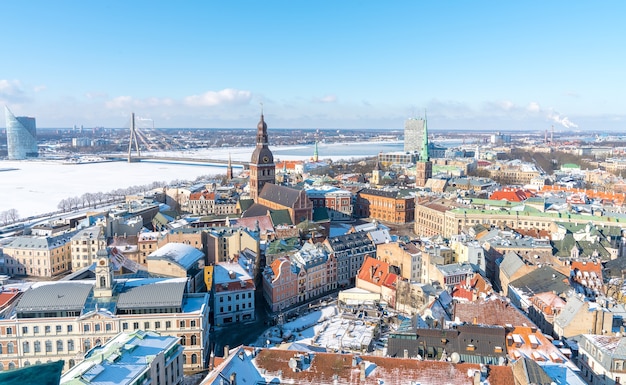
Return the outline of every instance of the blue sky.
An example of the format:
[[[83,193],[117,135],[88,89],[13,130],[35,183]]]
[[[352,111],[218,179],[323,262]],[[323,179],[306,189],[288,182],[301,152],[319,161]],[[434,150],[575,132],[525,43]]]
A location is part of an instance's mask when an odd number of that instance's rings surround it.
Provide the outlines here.
[[[626,1],[547,1],[236,1],[63,1],[6,0],[2,3],[0,79],[0,103],[8,105],[15,115],[36,116],[38,127],[104,126],[128,128],[130,112],[154,120],[155,127],[212,127],[255,128],[262,101],[269,128],[402,128],[406,118],[428,113],[429,129],[545,130],[554,124],[556,130],[573,129],[603,131],[626,130],[626,22]]]

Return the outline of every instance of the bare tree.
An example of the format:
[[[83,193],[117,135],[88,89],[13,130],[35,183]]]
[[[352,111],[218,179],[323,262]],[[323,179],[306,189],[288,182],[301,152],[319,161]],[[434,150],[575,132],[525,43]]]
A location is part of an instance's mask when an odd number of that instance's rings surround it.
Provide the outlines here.
[[[12,223],[14,223],[18,221],[19,217],[18,211],[15,209],[9,209],[7,212],[7,216],[8,220]]]
[[[68,199],[62,199],[58,204],[57,208],[62,211],[65,212],[69,210],[69,203]]]
[[[0,223],[3,225],[8,225],[9,223],[8,215],[8,211],[4,211],[0,212]]]
[[[105,198],[105,194],[102,192],[98,192],[94,194],[94,198],[97,203],[99,204],[103,202]]]

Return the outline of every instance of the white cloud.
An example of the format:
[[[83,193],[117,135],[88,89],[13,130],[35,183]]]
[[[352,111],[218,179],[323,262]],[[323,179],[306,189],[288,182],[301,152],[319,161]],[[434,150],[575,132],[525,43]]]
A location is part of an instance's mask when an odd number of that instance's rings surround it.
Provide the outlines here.
[[[105,107],[109,109],[117,109],[140,108],[156,107],[167,106],[172,106],[175,102],[169,98],[159,98],[153,97],[145,99],[135,99],[130,96],[119,96],[111,100],[105,102]]]
[[[512,102],[508,100],[503,100],[505,101],[501,101],[497,102],[497,103],[502,109],[507,111],[513,109],[515,106],[516,105]]]
[[[0,79],[0,101],[7,103],[19,103],[27,100],[27,98],[21,84],[19,80],[12,80]]]
[[[133,106],[134,101],[132,97],[130,96],[119,96],[111,100],[105,102],[105,104],[106,108],[113,109],[127,108]]]
[[[338,99],[337,100],[337,96],[332,94],[328,94],[320,98],[315,99],[314,101],[320,103],[336,103]]]
[[[527,111],[532,112],[540,112],[541,110],[541,109],[540,105],[536,102],[530,102],[526,108]]]
[[[103,92],[88,92],[84,94],[86,98],[91,100],[93,99],[97,99],[104,98],[108,97],[108,94]]]
[[[249,91],[232,89],[228,88],[218,91],[209,91],[202,94],[189,96],[184,99],[184,103],[189,106],[196,107],[201,107],[206,106],[210,107],[224,105],[240,104],[245,104],[249,103],[252,97],[252,93]]]
[[[32,89],[36,92],[38,92],[45,91],[47,88],[47,86],[43,85],[38,85],[40,86],[36,86]]]

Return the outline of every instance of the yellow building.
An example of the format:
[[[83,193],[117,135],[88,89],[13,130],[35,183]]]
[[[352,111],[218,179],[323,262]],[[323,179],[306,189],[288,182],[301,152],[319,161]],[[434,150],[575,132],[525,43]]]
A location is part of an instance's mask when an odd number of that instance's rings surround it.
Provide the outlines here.
[[[421,275],[421,254],[420,250],[416,244],[412,242],[390,242],[377,245],[376,255],[378,259],[390,265],[395,266],[399,269],[400,276],[405,279],[419,282]]]
[[[54,237],[38,236],[19,236],[3,248],[4,260],[3,273],[10,275],[22,275],[42,277],[53,277],[70,271],[72,258],[71,253],[71,238],[76,233],[65,233]]]

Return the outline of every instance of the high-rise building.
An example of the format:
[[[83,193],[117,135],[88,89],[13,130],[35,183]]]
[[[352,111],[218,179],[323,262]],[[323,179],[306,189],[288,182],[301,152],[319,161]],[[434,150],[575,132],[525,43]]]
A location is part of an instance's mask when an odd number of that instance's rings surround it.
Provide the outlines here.
[[[428,145],[428,138],[427,121],[425,117],[422,121],[423,122],[422,127],[423,131],[421,137],[422,141],[420,147],[420,157],[416,164],[416,178],[415,185],[421,187],[425,186],[428,179],[432,178],[432,163],[430,160]]]
[[[251,157],[250,166],[250,180],[249,182],[251,198],[256,202],[261,191],[266,183],[270,183],[275,184],[275,165],[272,153],[268,146],[267,126],[264,120],[263,114],[261,114],[261,119],[257,126],[257,134],[256,147]]]
[[[424,128],[426,124],[426,119],[418,118],[410,118],[405,121],[404,136],[404,152],[421,152],[422,148]]]
[[[18,160],[38,156],[38,151],[36,133],[36,125],[35,118],[29,117],[15,117],[6,105],[5,107],[6,127],[7,137],[8,159]]]

